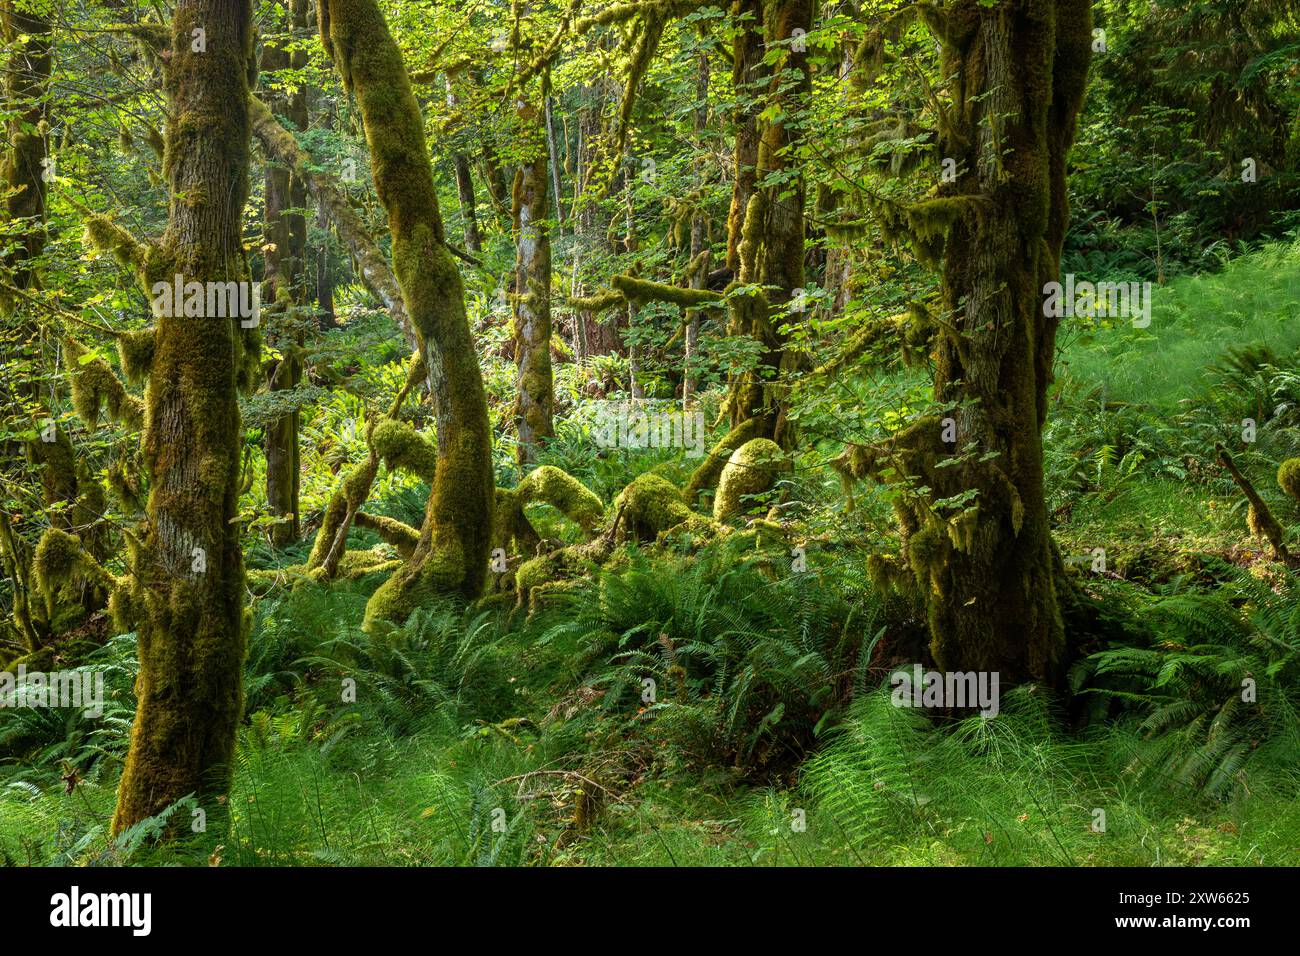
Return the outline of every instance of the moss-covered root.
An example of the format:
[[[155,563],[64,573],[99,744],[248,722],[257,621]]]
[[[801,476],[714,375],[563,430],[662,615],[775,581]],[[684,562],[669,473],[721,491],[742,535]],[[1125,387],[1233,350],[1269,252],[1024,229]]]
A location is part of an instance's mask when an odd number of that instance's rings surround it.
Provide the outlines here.
[[[694,503],[701,492],[714,488],[717,484],[723,469],[733,453],[748,441],[763,436],[765,422],[759,418],[749,418],[734,427],[713,447],[705,458],[695,469],[687,483],[684,493],[686,501]]]
[[[603,536],[592,541],[570,546],[523,561],[516,572],[514,581],[518,606],[527,606],[530,614],[541,606],[545,595],[563,591],[572,585],[573,579],[608,560],[614,549],[612,541]]]
[[[545,503],[551,505],[571,520],[579,524],[586,533],[590,534],[604,515],[604,506],[599,497],[582,483],[558,467],[543,465],[530,472],[517,486],[516,491],[523,505],[531,503]]]
[[[402,57],[376,0],[319,0],[318,17],[322,42],[358,107],[370,155],[376,190],[390,229],[393,266],[410,319],[427,358],[437,414],[437,463],[419,542],[412,559],[377,590],[367,605],[367,623],[379,619],[400,620],[435,595],[454,591],[470,599],[480,595],[488,574],[494,492],[489,417],[478,357],[465,311],[463,287],[457,263],[447,246],[424,131],[424,116],[415,98]]]
[[[732,454],[722,471],[714,501],[713,517],[717,521],[724,521],[747,508],[746,496],[761,495],[771,490],[779,474],[790,471],[791,465],[779,445],[770,439],[758,438],[745,443]]]

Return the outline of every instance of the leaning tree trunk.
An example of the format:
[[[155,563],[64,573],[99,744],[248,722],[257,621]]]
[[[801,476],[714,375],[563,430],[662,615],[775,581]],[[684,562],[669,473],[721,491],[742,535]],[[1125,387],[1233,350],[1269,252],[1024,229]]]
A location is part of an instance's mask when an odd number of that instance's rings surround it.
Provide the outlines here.
[[[513,217],[516,245],[516,294],[514,298],[514,332],[516,341],[517,387],[517,460],[521,466],[535,462],[542,442],[554,436],[553,421],[554,392],[550,350],[552,333],[550,288],[551,282],[551,244],[548,221],[548,149],[544,132],[539,128],[543,120],[537,107],[521,98],[517,116],[521,126],[520,135],[530,137],[532,156],[521,163],[515,178],[513,196]]]
[[[923,565],[933,655],[942,669],[998,671],[1005,683],[1033,680],[1054,683],[1062,676],[1064,637],[1058,593],[1061,565],[1050,536],[1044,493],[1042,434],[1058,322],[1043,315],[1043,284],[1057,279],[1068,214],[1065,168],[1083,98],[1091,50],[1091,16],[1089,0],[1008,0],[993,7],[965,0],[936,28],[943,31],[943,75],[957,78],[952,131],[940,139],[941,155],[956,159],[960,177],[942,195],[961,198],[965,211],[949,230],[943,267],[943,307],[953,329],[938,345],[935,393],[955,425],[955,443],[943,443],[938,423],[916,431],[920,480],[930,484],[937,499],[977,490],[977,509],[963,535],[944,534],[931,509],[915,508],[904,518],[914,565]],[[950,468],[935,467],[937,457],[970,444],[979,450]]]
[[[487,404],[476,352],[465,311],[462,280],[445,238],[420,112],[398,49],[375,0],[319,0],[321,39],[359,108],[371,156],[377,194],[387,214],[392,240],[392,260],[408,313],[427,359],[435,400],[437,428],[437,463],[419,541],[412,558],[375,592],[367,606],[367,619],[403,619],[426,599],[452,591],[474,598],[481,593],[488,569],[494,490]]]
[[[268,297],[277,304],[275,324],[268,328],[268,344],[278,349],[283,357],[268,364],[267,380],[269,391],[291,390],[300,383],[302,372],[303,312],[306,306],[306,272],[307,234],[305,214],[306,186],[295,172],[268,155],[265,182],[265,271]],[[268,425],[265,439],[267,504],[270,513],[281,520],[270,528],[271,545],[282,548],[299,537],[300,488],[299,415],[296,409]],[[273,111],[285,117],[299,131],[305,131],[309,122],[305,88],[275,99],[270,104]],[[306,51],[289,52],[283,41],[266,43],[263,54],[263,72],[305,67]],[[289,0],[290,26],[295,30],[306,29],[308,0]]]
[[[244,573],[237,521],[241,435],[237,387],[247,345],[238,319],[162,315],[158,317],[147,391],[143,459],[149,477],[148,532],[133,561],[132,600],[140,605],[138,705],[112,827],[116,833],[194,792],[211,819],[227,786],[243,695],[242,678],[248,623],[243,607]],[[241,239],[241,214],[248,194],[249,122],[247,103],[253,56],[251,0],[177,0],[164,82],[168,105],[165,172],[171,198],[168,225],[159,248],[143,262],[141,279],[147,293],[155,282],[170,282],[175,274],[199,283],[249,280]]]

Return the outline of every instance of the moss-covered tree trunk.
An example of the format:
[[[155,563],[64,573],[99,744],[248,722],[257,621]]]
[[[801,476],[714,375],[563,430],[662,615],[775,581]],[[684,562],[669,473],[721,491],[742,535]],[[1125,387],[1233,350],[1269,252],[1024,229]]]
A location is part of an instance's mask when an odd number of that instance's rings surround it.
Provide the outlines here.
[[[455,591],[474,598],[481,593],[488,569],[494,489],[487,405],[478,360],[465,311],[462,280],[447,246],[423,129],[423,119],[398,49],[374,0],[319,0],[321,38],[359,108],[371,157],[377,194],[387,214],[392,239],[393,265],[410,318],[428,358],[429,376],[434,389],[437,421],[437,463],[419,542],[412,558],[374,593],[367,609],[367,618],[401,619],[428,597]]]
[[[1091,19],[1089,0],[1018,0],[989,6],[965,0],[943,22],[930,25],[941,33],[944,75],[956,77],[953,125],[940,139],[942,155],[956,159],[959,176],[943,193],[970,199],[949,232],[943,268],[943,303],[953,330],[939,339],[935,397],[951,407],[956,441],[944,445],[939,423],[917,430],[919,477],[932,486],[935,499],[977,490],[977,513],[963,535],[946,535],[921,508],[904,517],[911,550],[924,549],[925,585],[934,658],[943,669],[999,671],[1004,682],[1034,680],[1055,683],[1062,674],[1064,639],[1058,596],[1059,560],[1050,537],[1043,482],[1042,430],[1055,347],[1056,320],[1043,317],[1043,284],[1057,279],[1068,214],[1065,172],[1090,61]],[[930,467],[936,453],[952,452],[974,442],[978,453],[949,468]]]
[[[752,418],[761,420],[760,434],[788,447],[792,438],[788,431],[780,378],[789,361],[779,327],[783,319],[780,315],[804,284],[805,188],[799,158],[791,152],[801,133],[799,112],[806,107],[811,93],[811,74],[805,45],[794,41],[812,29],[814,0],[768,0],[763,7],[763,35],[769,49],[783,49],[783,60],[773,67],[766,98],[768,118],[759,123],[756,182],[745,211],[738,252],[740,265],[738,281],[763,287],[763,291],[734,299],[729,322],[731,335],[747,335],[762,344],[764,351],[758,367],[732,378],[729,400],[733,428]]]
[[[756,50],[746,32],[738,35],[733,52],[733,80],[738,95],[752,97],[765,77],[765,89],[759,102],[740,111],[736,138],[737,171],[728,226],[728,267],[733,270],[735,282],[750,288],[729,300],[728,333],[757,340],[762,350],[755,367],[730,372],[726,402],[730,430],[694,471],[687,487],[688,498],[715,485],[730,454],[752,438],[768,438],[790,448],[795,438],[786,418],[784,376],[793,360],[778,329],[784,319],[779,315],[804,283],[804,182],[794,150],[811,93],[811,74],[807,51],[800,39],[812,29],[815,0],[768,0],[754,5],[745,0],[732,12],[756,15],[760,41]],[[764,47],[779,57],[771,66],[763,65]],[[752,155],[753,179],[745,179],[746,161]]]
[[[3,84],[7,109],[13,111],[8,120],[8,148],[4,154],[3,181],[7,188],[3,202],[8,223],[2,241],[13,246],[3,260],[11,275],[10,281],[20,289],[27,289],[32,281],[35,260],[45,244],[45,209],[47,181],[56,171],[51,165],[47,147],[46,92],[51,70],[52,27],[50,18],[42,13],[38,4],[23,3],[21,7],[12,0],[7,0],[0,7],[0,30],[10,51]]]
[[[303,313],[306,305],[306,272],[307,234],[305,214],[306,185],[293,170],[268,158],[265,180],[265,270],[268,296],[277,306],[268,329],[268,344],[278,349],[283,357],[267,364],[267,385],[271,391],[290,390],[299,384],[302,374]],[[299,538],[300,486],[299,415],[296,410],[269,424],[265,438],[267,507],[280,521],[270,531],[271,544],[280,548]],[[298,131],[306,130],[309,118],[305,87],[272,99],[271,110],[285,117]],[[265,73],[306,66],[306,51],[289,52],[283,37],[264,46],[262,66]],[[308,0],[288,0],[289,26],[296,32],[307,27]]]
[[[692,115],[692,130],[698,151],[693,170],[697,197],[695,206],[691,212],[689,258],[687,287],[698,290],[705,288],[708,269],[708,214],[703,205],[708,165],[703,140],[709,116],[708,93],[710,74],[708,52],[701,49],[697,54],[696,86],[695,90],[696,102]],[[695,367],[700,327],[700,314],[698,310],[688,310],[685,316],[682,386],[683,407],[688,408],[693,404],[698,374]]]
[[[219,811],[214,797],[226,791],[242,700],[242,672],[248,625],[243,606],[244,574],[237,522],[241,433],[237,388],[245,361],[245,338],[238,319],[189,317],[159,315],[147,390],[143,458],[150,482],[146,537],[134,555],[132,600],[140,606],[138,705],[112,826],[115,833],[195,792],[210,819]],[[249,281],[241,238],[241,214],[248,194],[249,122],[247,103],[253,52],[251,0],[177,0],[164,80],[169,112],[164,169],[170,196],[169,220],[162,242],[140,263],[144,289],[179,274],[187,281]]]
[[[554,436],[553,421],[554,392],[550,350],[552,330],[551,311],[551,244],[548,220],[549,166],[541,113],[533,103],[520,99],[517,113],[521,136],[528,137],[529,153],[516,172],[513,193],[513,223],[516,246],[515,294],[513,312],[517,373],[517,459],[520,465],[536,462],[541,443]]]
[[[747,208],[756,181],[759,145],[759,115],[762,109],[758,84],[763,74],[763,18],[764,0],[734,0],[731,12],[736,22],[737,32],[733,40],[732,83],[738,103],[734,116],[735,130],[734,157],[735,175],[728,219],[728,243],[726,265],[736,276],[740,271],[740,240]]]

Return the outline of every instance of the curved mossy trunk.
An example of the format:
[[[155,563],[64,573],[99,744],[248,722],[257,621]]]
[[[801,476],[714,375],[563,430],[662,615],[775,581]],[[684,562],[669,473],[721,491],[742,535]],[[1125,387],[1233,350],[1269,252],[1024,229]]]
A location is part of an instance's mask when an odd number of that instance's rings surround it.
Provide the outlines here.
[[[267,384],[270,391],[291,390],[300,383],[302,372],[301,349],[304,333],[302,313],[306,305],[306,185],[296,173],[268,157],[265,179],[265,272],[268,298],[277,304],[268,328],[268,344],[280,351],[282,358],[267,365]],[[299,415],[296,410],[269,424],[265,438],[267,508],[280,520],[270,528],[270,540],[274,547],[283,547],[299,537],[300,487]],[[289,52],[283,37],[263,46],[263,72],[304,68],[307,59],[305,51]],[[273,99],[271,109],[286,118],[299,131],[305,131],[309,120],[305,88]],[[289,26],[297,32],[307,27],[308,0],[289,0]]]
[[[228,788],[232,753],[242,706],[242,672],[248,624],[243,605],[244,573],[237,521],[241,433],[237,386],[247,380],[245,349],[254,347],[237,319],[163,316],[157,317],[157,334],[148,373],[143,459],[150,481],[146,535],[133,557],[132,601],[140,606],[138,704],[112,828],[117,833],[193,792],[210,819],[220,811],[216,798]],[[247,101],[253,52],[251,0],[177,0],[164,82],[169,111],[164,170],[170,193],[169,221],[160,246],[145,257],[140,278],[146,291],[180,273],[188,281],[249,281],[241,240],[241,216],[248,192],[249,124]],[[203,30],[200,50],[195,30]]]
[[[447,246],[423,130],[423,120],[398,49],[375,0],[319,0],[321,36],[359,110],[371,156],[377,194],[387,215],[392,237],[393,264],[407,310],[426,356],[435,398],[437,429],[437,463],[419,542],[413,557],[374,593],[367,607],[367,619],[401,619],[433,595],[454,592],[476,598],[482,591],[488,568],[494,490],[487,405],[477,355],[465,312],[462,280]]]
[[[516,173],[513,192],[513,221],[516,244],[516,294],[514,301],[518,402],[516,418],[518,463],[522,466],[536,461],[541,443],[554,436],[553,423],[554,389],[550,354],[552,331],[550,291],[551,277],[551,244],[548,221],[548,153],[540,125],[543,118],[534,104],[521,100],[517,113],[521,136],[529,136],[532,158],[524,161]]]
[[[1083,99],[1090,55],[1091,17],[1088,0],[998,4],[992,8],[967,0],[933,28],[943,33],[943,75],[957,77],[953,125],[940,139],[941,155],[956,159],[960,177],[940,195],[972,197],[974,201],[949,230],[943,266],[943,303],[953,330],[939,337],[935,397],[951,409],[956,442],[943,443],[942,419],[914,430],[919,477],[938,499],[977,489],[976,510],[957,535],[938,527],[930,509],[904,507],[902,515],[912,566],[922,573],[935,660],[942,669],[998,671],[1004,683],[1060,680],[1065,642],[1057,587],[1064,587],[1060,561],[1051,540],[1045,501],[1041,434],[1054,355],[1057,320],[1043,317],[1043,284],[1058,279],[1061,250],[1068,219],[1065,166]],[[978,450],[954,467],[934,467],[936,458],[971,444]]]

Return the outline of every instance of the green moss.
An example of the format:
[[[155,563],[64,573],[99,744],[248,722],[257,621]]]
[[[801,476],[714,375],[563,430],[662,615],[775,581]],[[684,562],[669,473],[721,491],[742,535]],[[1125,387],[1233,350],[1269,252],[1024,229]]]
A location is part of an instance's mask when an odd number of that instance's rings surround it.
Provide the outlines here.
[[[153,358],[156,330],[151,328],[118,333],[117,346],[122,370],[128,381],[133,384],[140,384],[147,374]]]
[[[517,486],[516,492],[524,505],[536,502],[543,502],[554,507],[567,517],[579,524],[589,534],[604,515],[604,506],[599,497],[579,481],[558,467],[545,465],[532,471]]]
[[[411,557],[418,543],[419,531],[399,520],[386,516],[357,512],[354,518],[355,525],[375,532],[387,543],[395,547],[403,557]]]
[[[448,249],[424,133],[424,116],[414,95],[400,51],[375,0],[322,0],[317,10],[321,36],[348,92],[355,98],[368,145],[376,192],[388,220],[394,270],[411,323],[430,366],[430,380],[437,410],[437,467],[418,548],[411,561],[380,586],[367,606],[367,621],[399,619],[440,593],[454,592],[471,599],[480,595],[488,573],[494,501],[491,434],[481,371],[466,315],[460,270]]]
[[[743,499],[747,496],[763,494],[771,489],[780,473],[789,471],[791,466],[779,445],[767,438],[756,438],[745,443],[733,452],[722,470],[714,503],[713,517],[717,521],[724,521],[745,509],[746,505]]]
[[[613,290],[606,290],[589,297],[569,297],[566,303],[569,307],[578,311],[597,314],[612,308],[626,305],[627,301],[621,292]]]
[[[627,300],[635,302],[664,302],[676,305],[684,309],[696,309],[710,305],[717,305],[724,301],[724,295],[705,289],[680,288],[676,286],[639,279],[629,275],[616,275],[611,278],[611,282]]]
[[[1294,499],[1300,500],[1300,458],[1291,458],[1283,462],[1278,469],[1277,480],[1280,487],[1283,491]]]
[[[55,614],[59,591],[80,580],[111,590],[119,584],[118,580],[101,566],[85,549],[79,537],[51,526],[46,529],[34,551],[32,566],[33,581],[45,600],[47,611],[52,619]]]
[[[129,393],[107,362],[97,356],[87,361],[83,361],[89,352],[75,340],[67,339],[64,344],[68,355],[71,380],[71,397],[74,410],[91,432],[97,428],[101,411],[105,411],[111,420],[131,430],[139,429],[143,424],[144,405],[141,399]]]
[[[379,422],[372,431],[371,440],[377,454],[391,470],[403,470],[429,481],[433,480],[437,462],[437,450],[435,445],[418,432],[408,423],[392,418],[388,418]]]
[[[116,261],[134,277],[140,276],[145,270],[147,255],[146,247],[135,239],[130,233],[118,226],[107,216],[91,214],[83,220],[83,239],[86,245],[98,252],[112,255]]]
[[[624,488],[615,502],[615,514],[622,512],[617,537],[618,541],[633,540],[653,542],[671,530],[707,535],[714,530],[714,523],[690,510],[677,487],[663,477],[653,473],[647,473],[640,476]]]
[[[733,452],[747,442],[761,436],[764,426],[763,420],[756,418],[746,418],[728,432],[710,451],[704,461],[700,463],[692,474],[685,489],[686,501],[694,502],[701,491],[712,488],[717,484],[722,471]]]
[[[347,550],[339,561],[338,575],[347,580],[357,580],[371,574],[392,572],[403,564],[402,560],[392,558],[382,545],[368,550]]]

